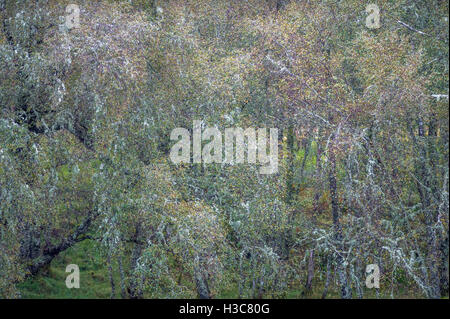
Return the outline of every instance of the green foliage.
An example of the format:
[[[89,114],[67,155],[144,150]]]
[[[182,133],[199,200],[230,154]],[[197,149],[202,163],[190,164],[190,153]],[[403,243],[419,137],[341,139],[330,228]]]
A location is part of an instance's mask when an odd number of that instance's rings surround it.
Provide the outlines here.
[[[0,297],[11,298],[293,298],[348,297],[340,292],[351,289],[355,298],[448,296],[448,1],[379,1],[382,28],[370,31],[365,25],[365,4],[360,1],[179,1],[81,1],[81,27],[68,30],[61,19],[68,1],[50,0],[42,1],[0,1]],[[170,132],[179,126],[191,130],[194,119],[222,130],[229,127],[279,127],[279,174],[261,175],[255,164],[175,164],[170,161]],[[382,265],[381,289],[375,292],[365,288],[365,267],[368,262]],[[81,289],[65,288],[65,267],[72,262],[80,266]],[[436,100],[433,95],[447,95]]]

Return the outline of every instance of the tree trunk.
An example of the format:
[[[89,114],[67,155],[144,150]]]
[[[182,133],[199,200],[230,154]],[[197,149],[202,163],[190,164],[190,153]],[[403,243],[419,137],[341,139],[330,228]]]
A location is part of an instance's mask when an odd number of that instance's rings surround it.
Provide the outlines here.
[[[199,299],[210,299],[211,297],[207,279],[205,274],[203,270],[200,265],[200,261],[198,256],[197,256],[194,267],[194,277],[196,285],[196,289],[198,294]]]
[[[125,278],[123,266],[122,261],[122,256],[119,255],[118,260],[120,277],[121,291],[121,297],[122,299],[126,299],[126,291]]]
[[[331,261],[331,257],[329,256],[327,256],[327,260],[326,271],[327,269],[325,285],[323,293],[321,298],[324,299],[326,298],[328,292],[330,280],[331,274],[331,269],[330,271],[331,266],[330,259]]]
[[[130,284],[128,289],[129,295],[131,299],[138,299],[142,298],[142,292],[140,288],[140,276],[134,272],[136,271],[138,264],[138,260],[142,253],[143,246],[140,240],[140,224],[136,225],[136,230],[134,238],[135,246],[132,253],[131,264],[133,268],[133,273],[131,277]]]
[[[422,118],[418,118],[418,131],[419,141],[416,140],[416,144],[419,150],[420,158],[416,166],[417,174],[420,178],[421,181],[416,183],[421,200],[425,218],[427,253],[426,262],[427,268],[429,272],[428,277],[428,292],[427,294],[429,298],[438,299],[441,297],[440,285],[439,264],[440,259],[439,257],[438,240],[437,235],[434,229],[435,221],[435,210],[432,204],[432,197],[430,193],[430,189],[432,185],[431,178],[429,171],[432,168],[427,166],[428,156],[425,144],[425,130]]]
[[[40,269],[50,264],[52,260],[62,252],[71,247],[75,244],[90,237],[84,236],[88,231],[90,226],[93,221],[100,213],[95,213],[93,214],[89,213],[87,218],[77,228],[72,235],[69,236],[59,244],[51,247],[45,250],[42,255],[37,258],[28,268],[29,273],[25,276],[32,276],[38,273]]]
[[[111,259],[111,248],[107,255],[108,270],[109,274],[109,278],[111,286],[111,294],[110,298],[113,299],[115,298],[115,284],[113,274],[113,269]]]
[[[310,293],[312,286],[312,282],[314,275],[314,262],[315,254],[313,248],[310,252],[308,263],[308,269],[307,278],[305,286],[305,295],[308,295]],[[318,181],[315,186],[314,205],[314,209],[312,219],[313,221],[313,225],[316,225],[317,218],[316,217],[319,211],[320,187]],[[321,166],[320,161],[321,153],[321,149],[319,141],[317,141],[316,154],[316,180],[319,181],[321,173]],[[311,148],[311,143],[313,142],[309,138],[308,145],[308,149]],[[305,150],[305,159],[308,156]],[[303,171],[304,163],[302,165],[302,173]],[[320,134],[320,128],[318,132]]]
[[[314,276],[314,249],[311,249],[309,254],[308,267],[307,278],[305,286],[305,295],[308,295],[311,291],[313,278]]]
[[[339,217],[338,196],[337,191],[336,172],[335,141],[335,137],[334,132],[331,137],[329,155],[330,164],[329,177],[329,184],[331,200],[333,222],[333,226],[335,235],[335,239],[337,248],[337,253],[336,257],[337,269],[339,281],[341,288],[341,297],[344,299],[351,299],[351,291],[348,282],[346,271],[344,265],[342,237],[342,232]]]

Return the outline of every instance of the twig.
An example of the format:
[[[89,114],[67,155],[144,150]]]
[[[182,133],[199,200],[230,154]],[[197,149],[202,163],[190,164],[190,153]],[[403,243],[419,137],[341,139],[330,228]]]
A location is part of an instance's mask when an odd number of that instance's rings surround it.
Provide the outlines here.
[[[430,35],[426,33],[416,29],[405,23],[399,20],[396,22],[403,26],[407,28],[412,31],[416,32],[423,35],[430,36]]]

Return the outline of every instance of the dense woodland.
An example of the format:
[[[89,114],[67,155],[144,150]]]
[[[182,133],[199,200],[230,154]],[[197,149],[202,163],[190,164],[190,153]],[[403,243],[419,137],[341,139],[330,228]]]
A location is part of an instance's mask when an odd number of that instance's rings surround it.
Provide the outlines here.
[[[380,9],[380,29],[366,27],[368,1],[348,0],[123,0],[95,1],[73,0],[0,0],[0,298],[444,298],[448,298],[449,226],[448,0],[374,0]],[[279,166],[277,174],[263,175],[256,164],[175,164],[170,160],[171,132],[176,127],[191,129],[194,119],[222,131],[229,127],[278,128]],[[67,264],[77,264],[80,269],[80,289],[67,289],[65,283]],[[366,265],[377,264],[380,270],[380,288],[366,288]],[[80,27],[68,28],[66,7],[73,2],[80,7]]]

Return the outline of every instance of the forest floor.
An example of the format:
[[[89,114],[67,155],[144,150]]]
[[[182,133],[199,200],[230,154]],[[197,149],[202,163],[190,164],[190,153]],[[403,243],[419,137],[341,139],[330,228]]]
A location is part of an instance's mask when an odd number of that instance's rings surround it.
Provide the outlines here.
[[[105,258],[101,253],[97,243],[90,241],[85,241],[62,253],[52,261],[51,265],[34,277],[30,278],[19,285],[19,288],[22,298],[31,299],[47,298],[66,299],[82,299],[111,298],[111,288],[108,270]],[[308,295],[304,297],[303,290],[303,286],[301,283],[295,284],[286,293],[285,298],[290,299],[317,299],[321,298],[324,286],[324,281],[315,284],[312,292]],[[65,267],[69,264],[75,264],[79,265],[80,273],[80,289],[68,289],[65,284],[65,280],[68,275],[65,271]],[[401,288],[395,294],[395,298],[400,299],[423,298],[422,296],[415,294],[409,289]],[[219,292],[216,298],[220,299],[237,298],[238,291],[237,286]],[[120,278],[118,272],[113,274],[116,288],[115,298],[120,298]],[[334,287],[330,287],[327,297],[331,299],[340,298],[339,291]],[[364,298],[372,299],[377,297],[376,292],[368,289],[364,290]],[[390,291],[380,291],[378,298],[391,299]]]

